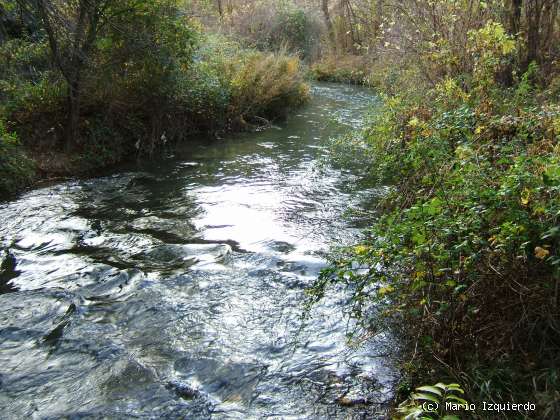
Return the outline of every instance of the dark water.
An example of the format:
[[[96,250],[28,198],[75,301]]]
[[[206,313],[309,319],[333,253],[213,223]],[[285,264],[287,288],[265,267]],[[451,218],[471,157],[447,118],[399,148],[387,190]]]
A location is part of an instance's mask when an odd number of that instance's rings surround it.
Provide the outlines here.
[[[330,246],[355,240],[359,229],[341,215],[350,206],[358,206],[370,192],[355,190],[356,178],[321,163],[327,152],[326,139],[360,125],[363,113],[376,101],[374,95],[364,89],[327,84],[313,87],[313,102],[279,127],[212,143],[193,143],[164,160],[125,168],[120,173],[96,179],[71,181],[33,191],[12,202],[0,204],[0,245],[10,252],[2,264],[0,306],[0,418],[9,418],[358,418],[380,418],[394,374],[380,344],[370,340],[351,346],[346,337],[348,322],[343,313],[345,295],[334,295],[313,309],[307,319],[301,319],[304,290],[318,275]]]

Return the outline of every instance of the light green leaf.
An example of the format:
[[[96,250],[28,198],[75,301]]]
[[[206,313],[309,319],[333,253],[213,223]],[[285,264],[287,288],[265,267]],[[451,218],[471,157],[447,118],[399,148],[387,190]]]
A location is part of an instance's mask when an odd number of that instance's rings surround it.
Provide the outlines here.
[[[461,393],[462,394],[464,394],[464,392],[460,385],[458,384],[450,384],[448,385],[447,386],[447,390],[450,391],[457,391]]]
[[[435,403],[440,404],[440,400],[432,395],[428,394],[418,393],[416,394],[412,394],[411,397],[415,400],[423,400],[435,402]]]
[[[442,395],[442,394],[441,390],[434,386],[422,386],[415,389],[418,391],[424,391],[432,393],[437,395],[441,397]]]
[[[450,401],[448,400],[454,401],[460,404],[465,405],[467,404],[467,401],[463,399],[452,394],[450,394],[445,397],[446,402],[447,401]]]

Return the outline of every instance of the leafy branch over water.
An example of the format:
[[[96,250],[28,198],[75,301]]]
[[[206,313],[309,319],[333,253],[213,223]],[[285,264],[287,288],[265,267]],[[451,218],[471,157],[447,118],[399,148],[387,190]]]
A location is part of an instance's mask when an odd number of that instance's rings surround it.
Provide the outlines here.
[[[367,175],[372,182],[391,186],[377,207],[378,219],[366,230],[363,242],[334,257],[332,267],[324,272],[311,293],[320,298],[333,283],[346,285],[352,293],[352,312],[366,327],[389,328],[400,332],[410,350],[402,365],[407,384],[437,380],[441,375],[463,381],[474,400],[515,401],[530,399],[538,401],[540,410],[548,415],[558,409],[558,397],[548,391],[558,385],[560,329],[560,231],[558,227],[560,212],[560,109],[553,93],[535,82],[537,66],[532,64],[513,86],[505,87],[497,82],[497,76],[508,67],[515,48],[514,38],[507,35],[500,23],[490,22],[483,28],[469,32],[467,47],[474,57],[472,72],[442,79],[419,95],[415,92],[385,95],[383,107],[365,130],[337,141],[337,153],[358,154],[356,160],[366,161]]]

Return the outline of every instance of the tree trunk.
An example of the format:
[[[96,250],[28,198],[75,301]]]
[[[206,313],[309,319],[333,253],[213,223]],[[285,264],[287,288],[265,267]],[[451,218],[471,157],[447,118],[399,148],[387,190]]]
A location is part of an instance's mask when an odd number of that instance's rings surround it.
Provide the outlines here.
[[[527,3],[527,45],[526,68],[534,61],[538,63],[539,59],[540,33],[540,28],[542,8],[542,1],[538,0],[529,0]]]
[[[516,37],[520,33],[521,27],[521,19],[523,0],[510,0],[507,10],[507,30],[510,36]],[[513,86],[514,80],[513,74],[514,68],[514,62],[509,62],[498,75],[498,81],[502,84],[509,87]],[[518,57],[518,63],[523,64],[522,57]]]
[[[66,132],[65,147],[67,151],[70,151],[75,143],[76,143],[79,136],[79,131],[81,96],[81,88],[79,80],[69,84],[68,91],[68,96],[67,100],[68,104],[68,116]]]
[[[508,11],[509,17],[509,28],[508,28],[510,35],[515,36],[520,32],[520,25],[522,9],[522,0],[511,0],[510,10]]]
[[[353,9],[351,4],[349,0],[345,0],[345,8],[346,6],[348,24],[350,29],[350,34],[352,43],[351,48],[350,46],[351,50],[355,55],[357,46],[362,47],[361,42],[359,30],[355,29],[355,23],[357,20]]]
[[[541,39],[541,45],[540,47],[542,60],[541,61],[541,74],[547,79],[553,75],[554,62],[546,58],[552,57],[555,40],[555,36],[556,23],[558,18],[559,8],[559,0],[550,0],[547,4],[542,15],[543,17],[541,21],[542,28]]]
[[[331,48],[336,52],[336,42],[334,30],[329,10],[329,0],[322,0],[321,6],[329,38]]]
[[[223,19],[223,7],[222,0],[217,0],[218,11],[219,13],[220,19]]]

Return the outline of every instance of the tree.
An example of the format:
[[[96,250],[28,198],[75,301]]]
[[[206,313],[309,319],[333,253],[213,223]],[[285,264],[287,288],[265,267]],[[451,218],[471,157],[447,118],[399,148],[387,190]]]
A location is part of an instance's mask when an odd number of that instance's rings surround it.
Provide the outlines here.
[[[321,8],[324,18],[327,29],[328,34],[330,43],[335,49],[336,47],[336,43],[334,29],[332,22],[332,21],[329,10],[329,0],[321,0]]]
[[[223,7],[222,0],[217,0],[217,5],[220,18],[223,18]]]
[[[24,1],[12,0],[0,1],[0,44],[10,38],[14,37],[19,38],[33,34],[37,31],[37,23],[33,15],[25,6]]]
[[[558,0],[526,0],[525,3],[527,27],[527,46],[526,67],[534,61],[541,65],[545,54],[549,51],[551,37],[556,21],[558,14]]]
[[[107,22],[106,13],[111,5],[116,0],[38,0],[30,3],[34,3],[46,33],[54,62],[60,71],[67,84],[67,95],[68,117],[66,131],[66,148],[69,149],[78,140],[81,98],[84,69],[88,65],[96,39],[102,26]]]

